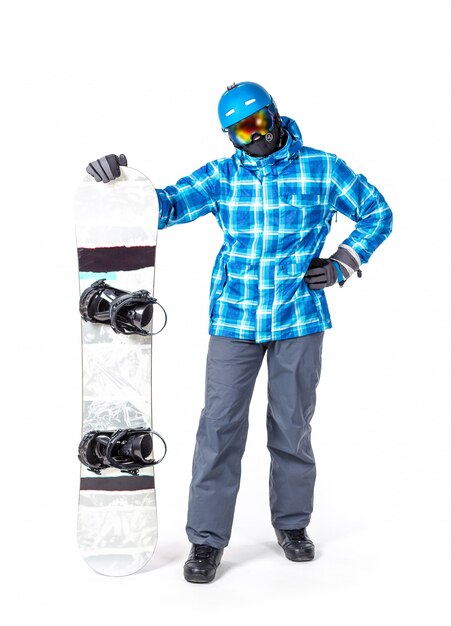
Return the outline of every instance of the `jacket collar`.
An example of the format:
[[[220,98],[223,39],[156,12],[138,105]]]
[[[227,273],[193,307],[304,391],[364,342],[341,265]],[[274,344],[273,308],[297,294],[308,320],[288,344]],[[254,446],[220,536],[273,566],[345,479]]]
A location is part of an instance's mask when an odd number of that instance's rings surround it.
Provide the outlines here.
[[[275,169],[284,169],[292,159],[297,157],[303,144],[301,133],[297,124],[294,120],[286,116],[282,116],[282,126],[286,131],[288,136],[285,145],[275,152],[266,157],[254,157],[248,154],[241,149],[237,148],[234,157],[237,161],[237,164],[242,166],[251,171],[259,170],[264,176]]]

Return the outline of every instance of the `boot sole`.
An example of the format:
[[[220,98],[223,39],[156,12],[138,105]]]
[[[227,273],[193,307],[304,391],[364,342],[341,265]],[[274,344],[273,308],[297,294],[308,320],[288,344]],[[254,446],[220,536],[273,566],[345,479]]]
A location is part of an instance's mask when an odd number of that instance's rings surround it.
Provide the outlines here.
[[[314,555],[301,555],[297,557],[292,557],[285,554],[286,558],[291,561],[298,562],[303,562],[310,561],[314,560]]]

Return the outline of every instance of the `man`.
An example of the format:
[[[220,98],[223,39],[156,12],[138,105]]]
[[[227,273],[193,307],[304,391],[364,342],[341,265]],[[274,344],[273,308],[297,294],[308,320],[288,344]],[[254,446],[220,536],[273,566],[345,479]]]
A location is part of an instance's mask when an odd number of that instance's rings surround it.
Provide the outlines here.
[[[314,545],[306,530],[311,518],[316,470],[310,435],[320,371],[323,334],[332,325],[323,288],[346,282],[355,271],[361,276],[360,267],[391,232],[392,213],[380,192],[362,175],[356,175],[342,160],[331,154],[303,146],[301,134],[295,120],[280,116],[273,98],[261,85],[245,81],[229,87],[220,99],[218,111],[221,125],[236,149],[233,156],[212,161],[171,186],[157,190],[160,205],[159,228],[190,222],[211,211],[225,234],[213,269],[210,293],[209,348],[207,358],[205,404],[200,419],[195,446],[186,531],[192,547],[184,568],[185,579],[191,582],[212,582],[226,546],[229,542],[248,427],[248,413],[254,384],[265,354],[268,367],[268,398],[267,419],[268,447],[271,458],[269,489],[271,518],[278,542],[289,560],[306,561],[314,559]],[[330,258],[319,258],[336,210],[357,222],[354,230]],[[87,170],[99,181],[107,182],[119,175],[119,164],[127,164],[124,156],[109,155],[89,164]]]

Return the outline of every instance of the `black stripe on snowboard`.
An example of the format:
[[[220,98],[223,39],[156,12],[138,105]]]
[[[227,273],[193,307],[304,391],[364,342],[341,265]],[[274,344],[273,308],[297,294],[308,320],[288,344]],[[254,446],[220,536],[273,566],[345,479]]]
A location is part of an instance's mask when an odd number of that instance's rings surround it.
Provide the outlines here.
[[[155,488],[154,476],[133,476],[110,477],[82,477],[80,480],[80,490],[120,491],[135,491],[153,489]]]
[[[133,246],[131,247],[121,246],[115,247],[91,248],[78,248],[79,271],[94,272],[130,271],[148,267],[154,267],[155,263],[155,246]]]

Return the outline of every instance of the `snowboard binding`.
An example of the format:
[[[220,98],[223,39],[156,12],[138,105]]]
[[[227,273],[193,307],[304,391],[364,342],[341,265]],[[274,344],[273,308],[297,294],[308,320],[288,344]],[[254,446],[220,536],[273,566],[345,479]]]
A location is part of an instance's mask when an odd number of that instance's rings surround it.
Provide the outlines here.
[[[99,279],[81,293],[79,308],[83,321],[98,323],[109,324],[116,333],[124,334],[155,335],[162,331],[166,325],[167,319],[166,311],[148,291],[144,290],[133,292],[124,291],[106,284],[105,279]],[[164,323],[161,329],[156,332],[147,331],[146,328],[153,319],[153,304],[159,305],[164,314]]]
[[[164,459],[167,449],[166,442],[158,433],[148,428],[138,428],[134,429],[122,429],[114,431],[91,431],[85,434],[80,443],[78,457],[81,463],[97,474],[106,469],[111,467],[119,469],[123,472],[135,475],[139,473],[139,469],[158,464]],[[161,458],[157,460],[150,458],[153,450],[153,435],[157,435],[164,444],[164,452]]]

